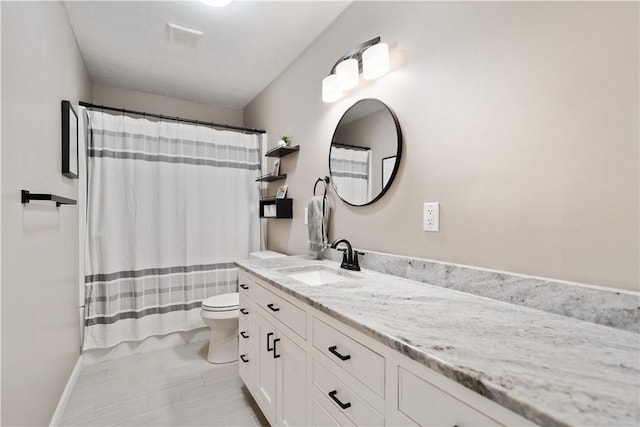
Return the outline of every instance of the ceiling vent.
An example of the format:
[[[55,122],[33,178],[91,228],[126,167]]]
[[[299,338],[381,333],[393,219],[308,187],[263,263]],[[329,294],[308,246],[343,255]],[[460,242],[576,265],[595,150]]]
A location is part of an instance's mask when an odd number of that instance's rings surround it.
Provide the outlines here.
[[[179,25],[172,23],[168,23],[169,33],[169,41],[171,44],[184,45],[182,46],[194,47],[197,45],[198,41],[203,34],[203,32],[198,30]]]

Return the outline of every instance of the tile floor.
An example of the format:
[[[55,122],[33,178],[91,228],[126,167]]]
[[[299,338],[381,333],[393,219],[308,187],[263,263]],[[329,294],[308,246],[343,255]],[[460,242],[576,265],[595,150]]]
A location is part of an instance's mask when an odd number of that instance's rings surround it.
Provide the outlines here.
[[[126,357],[83,367],[80,376],[61,420],[61,426],[200,426],[243,426],[256,427],[269,426],[239,378],[237,362],[223,365],[209,364],[206,360],[207,342],[198,342],[173,348]]]

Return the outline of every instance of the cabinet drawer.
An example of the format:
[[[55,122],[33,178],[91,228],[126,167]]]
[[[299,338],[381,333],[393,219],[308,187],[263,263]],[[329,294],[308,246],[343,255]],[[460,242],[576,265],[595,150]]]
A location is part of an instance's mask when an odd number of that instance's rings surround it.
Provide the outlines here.
[[[253,325],[253,314],[255,307],[253,303],[249,299],[245,298],[240,294],[239,305],[239,322],[244,323],[248,325]]]
[[[238,373],[249,390],[253,390],[254,372],[256,364],[254,348],[255,337],[253,335],[253,330],[249,328],[241,326],[240,331],[242,334],[239,338],[239,350]]]
[[[337,421],[319,404],[315,398],[312,399],[311,411],[312,425],[319,427],[327,426],[334,427],[339,427],[342,425]]]
[[[238,277],[239,282],[238,285],[240,297],[244,296],[253,299],[253,295],[254,287],[257,286],[254,281],[252,277],[248,274],[244,272],[240,271]]]
[[[382,356],[352,339],[336,329],[321,321],[314,317],[312,322],[312,339],[313,345],[337,365],[345,370],[381,397],[384,397],[385,360]]]
[[[380,415],[371,407],[355,392],[346,386],[318,362],[314,358],[312,369],[313,369],[312,378],[313,383],[321,392],[324,398],[350,419],[356,426],[371,426],[376,425],[380,426],[384,425],[384,418]]]
[[[399,366],[398,371],[398,410],[421,426],[499,426],[500,424],[477,411],[416,375]]]
[[[244,318],[239,318],[239,343],[246,342],[251,342],[256,340],[253,333],[253,327],[252,323]]]
[[[256,304],[262,307],[267,312],[292,330],[301,337],[306,339],[306,312],[296,306],[264,288],[264,287],[257,285],[253,287],[253,294]]]

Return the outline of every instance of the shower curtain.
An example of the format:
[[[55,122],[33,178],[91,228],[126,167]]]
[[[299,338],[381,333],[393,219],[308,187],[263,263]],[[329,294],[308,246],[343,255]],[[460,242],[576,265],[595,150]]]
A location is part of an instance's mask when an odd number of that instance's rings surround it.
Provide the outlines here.
[[[96,112],[89,112],[90,137],[88,151],[87,234],[85,256],[85,332],[84,349],[110,347],[124,341],[138,341],[150,336],[190,330],[205,326],[199,315],[201,301],[208,296],[237,291],[237,271],[232,261],[247,258],[249,253],[258,249],[260,239],[258,209],[259,187],[255,181],[260,169],[259,136],[173,122],[158,122]]]
[[[331,176],[335,186],[339,191],[341,198],[354,205],[361,205],[371,201],[372,188],[371,178],[370,150],[355,149],[339,147],[335,145],[331,147],[330,155],[331,169]]]

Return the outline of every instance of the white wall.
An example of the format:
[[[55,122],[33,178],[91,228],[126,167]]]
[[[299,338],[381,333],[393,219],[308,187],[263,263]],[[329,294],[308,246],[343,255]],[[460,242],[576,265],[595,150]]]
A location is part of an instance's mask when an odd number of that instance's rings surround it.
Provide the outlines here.
[[[243,113],[241,109],[234,109],[197,103],[185,100],[132,90],[93,83],[93,103],[118,108],[122,108],[171,116],[178,116],[184,118],[237,126],[243,126]]]
[[[294,198],[294,220],[269,220],[269,249],[289,253],[305,253],[306,234],[303,213],[316,179],[328,174],[328,156],[331,134],[343,112],[358,99],[376,96],[397,112],[404,136],[404,153],[396,181],[382,199],[369,207],[351,208],[332,195],[331,238],[345,237],[360,248],[626,289],[638,289],[639,277],[639,41],[638,2],[354,2],[287,70],[244,109],[245,125],[269,130],[270,146],[284,130],[302,147],[298,155],[284,158],[280,169],[288,175],[289,195]],[[379,80],[362,84],[337,103],[321,103],[321,81],[337,59],[354,46],[378,35],[391,46],[394,70]],[[422,232],[422,204],[437,201],[441,203],[441,232]]]
[[[6,2],[2,3],[2,74],[2,168],[1,173],[2,195],[2,331],[2,425],[48,425],[71,371],[79,357],[79,326],[77,314],[78,248],[78,206],[63,206],[57,209],[50,203],[21,205],[20,190],[56,194],[77,199],[77,181],[61,176],[61,100],[66,99],[77,105],[78,101],[91,99],[91,86],[87,72],[61,2]]]

